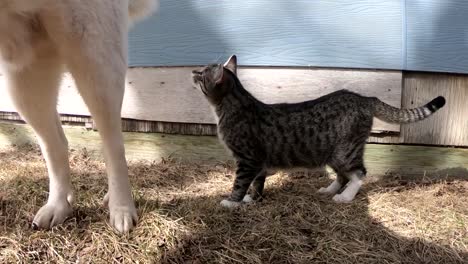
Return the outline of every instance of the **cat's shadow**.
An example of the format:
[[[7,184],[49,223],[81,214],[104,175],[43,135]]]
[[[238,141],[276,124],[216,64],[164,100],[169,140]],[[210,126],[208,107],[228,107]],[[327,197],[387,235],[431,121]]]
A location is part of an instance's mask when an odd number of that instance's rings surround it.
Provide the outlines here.
[[[369,213],[370,208],[367,193],[370,189],[365,187],[351,204],[334,204],[329,197],[325,197],[316,193],[317,188],[311,187],[306,178],[288,177],[281,183],[266,187],[265,192],[266,197],[264,201],[243,206],[233,210],[222,208],[218,203],[226,197],[222,194],[212,196],[196,195],[192,197],[178,198],[158,205],[158,210],[163,210],[167,215],[187,227],[186,235],[178,239],[174,246],[165,248],[162,263],[335,263],[466,263],[468,259],[468,252],[458,251],[448,245],[438,244],[411,235],[405,237],[387,227]],[[418,180],[414,180],[400,190],[410,189],[418,185]],[[320,179],[321,185],[329,183],[329,179]],[[400,221],[397,215],[393,215],[394,221]],[[380,185],[385,186],[387,180],[383,180]],[[152,201],[139,201],[147,203]]]

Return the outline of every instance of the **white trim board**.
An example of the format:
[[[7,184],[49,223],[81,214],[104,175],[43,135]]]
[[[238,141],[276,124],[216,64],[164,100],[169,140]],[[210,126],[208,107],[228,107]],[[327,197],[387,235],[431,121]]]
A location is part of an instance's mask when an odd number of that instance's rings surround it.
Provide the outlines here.
[[[402,73],[398,71],[386,71],[312,68],[280,68],[250,67],[239,69],[239,77],[245,88],[259,99],[267,103],[274,103],[285,102],[290,103],[313,99],[331,92],[341,89],[346,89],[370,96],[376,96],[385,102],[397,107],[401,107],[402,81]],[[191,87],[190,75],[194,67],[157,67],[155,68],[130,68],[127,75],[127,87],[123,104],[122,117],[141,120],[189,123],[214,124],[215,120],[212,111],[202,93]],[[69,74],[65,74],[62,82],[58,106],[59,113],[64,114],[89,116],[89,112],[81,99]],[[375,119],[373,132],[380,132],[384,131],[399,132],[401,126],[387,123]],[[11,112],[16,111],[9,97],[3,95],[0,99],[0,111]],[[0,94],[6,94],[5,77],[0,74]]]

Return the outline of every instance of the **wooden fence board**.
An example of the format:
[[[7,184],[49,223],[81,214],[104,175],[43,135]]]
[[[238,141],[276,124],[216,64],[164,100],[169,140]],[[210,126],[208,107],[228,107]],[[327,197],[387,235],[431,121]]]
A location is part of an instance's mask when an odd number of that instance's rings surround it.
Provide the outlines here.
[[[440,177],[451,176],[468,177],[468,149],[456,148],[375,144],[367,144],[364,157],[369,177],[371,177],[393,173],[399,174],[405,177],[410,176],[417,176],[434,175]],[[173,158],[188,162],[223,162],[233,160],[214,136],[199,136],[169,135],[154,133],[135,133],[125,132],[124,136],[127,158],[131,160],[159,160],[163,158]],[[101,141],[97,132],[75,127],[65,127],[65,133],[68,139],[70,148],[78,149],[86,148],[92,156],[102,158],[101,149]],[[0,149],[13,145],[35,144],[36,142],[32,129],[28,126],[15,124],[8,124],[0,122]]]
[[[468,76],[430,73],[413,73],[409,72],[405,73],[403,94],[402,98],[403,106],[409,108],[425,104],[437,96],[441,95],[446,98],[446,105],[440,110],[428,119],[415,123],[402,125],[402,133],[404,143],[448,145],[457,146],[468,146]]]
[[[371,96],[377,96],[389,104],[399,107],[401,102],[401,71],[381,71],[359,70],[329,69],[271,68],[240,68],[239,77],[246,88],[261,100],[268,103],[287,102],[297,102],[312,99],[340,89],[347,89]],[[201,92],[192,88],[190,79],[192,67],[163,68],[134,68],[129,70],[127,78],[127,87],[123,104],[122,117],[128,119],[182,123],[207,124],[215,124],[215,119],[208,103]],[[72,78],[67,73],[62,83],[58,105],[59,113],[68,115],[89,116],[89,112],[77,91]],[[389,124],[376,120],[372,131],[376,132],[388,131],[399,132],[399,125]],[[7,112],[16,111],[8,95],[0,98],[0,111]],[[0,76],[0,94],[6,94],[6,86],[3,76]]]

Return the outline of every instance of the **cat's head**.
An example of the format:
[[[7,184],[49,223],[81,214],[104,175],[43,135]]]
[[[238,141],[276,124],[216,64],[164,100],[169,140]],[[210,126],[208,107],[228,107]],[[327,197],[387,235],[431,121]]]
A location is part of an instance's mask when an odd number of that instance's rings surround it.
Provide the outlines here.
[[[192,70],[192,82],[194,87],[202,91],[209,101],[211,103],[215,105],[220,103],[224,97],[230,93],[233,90],[236,83],[237,63],[236,55],[232,55],[225,63],[224,65],[217,64],[209,65],[200,70]]]

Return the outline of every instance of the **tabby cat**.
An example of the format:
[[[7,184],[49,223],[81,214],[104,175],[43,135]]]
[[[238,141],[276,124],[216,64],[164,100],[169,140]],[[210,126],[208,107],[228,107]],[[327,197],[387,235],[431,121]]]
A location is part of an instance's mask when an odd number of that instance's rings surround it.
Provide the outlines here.
[[[230,198],[221,202],[222,206],[231,207],[239,205],[242,201],[249,202],[260,199],[262,195],[266,176],[270,169],[315,168],[329,165],[337,173],[337,178],[328,187],[319,189],[319,193],[333,195],[334,202],[351,202],[362,185],[362,177],[366,175],[363,159],[364,148],[373,123],[373,117],[392,123],[408,123],[423,120],[445,105],[444,97],[439,96],[424,106],[412,109],[399,109],[385,103],[374,97],[367,97],[345,90],[337,91],[314,100],[291,104],[265,104],[258,100],[245,89],[237,77],[237,57],[233,54],[224,65],[210,65],[200,70],[193,70],[192,75],[193,86],[201,90],[215,111],[218,121],[218,135],[232,153],[237,163],[236,177]],[[250,195],[246,195],[251,183],[253,188]]]

